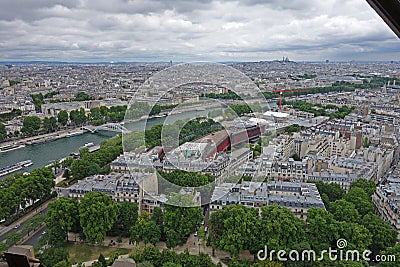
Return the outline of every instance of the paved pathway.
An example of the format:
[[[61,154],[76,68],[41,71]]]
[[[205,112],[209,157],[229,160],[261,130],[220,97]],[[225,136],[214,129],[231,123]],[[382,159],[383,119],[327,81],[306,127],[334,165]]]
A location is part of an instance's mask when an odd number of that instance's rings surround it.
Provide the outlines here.
[[[219,260],[224,259],[222,258],[230,257],[229,253],[221,250],[216,250],[214,256],[212,256],[212,248],[204,246],[200,244],[200,248],[199,246],[200,240],[199,242],[198,238],[191,235],[188,240],[184,245],[174,248],[173,251],[179,253],[183,253],[187,248],[191,255],[199,255],[199,247],[201,252],[210,255],[211,259],[214,264],[218,264],[218,262],[221,262],[222,266],[226,267],[228,266]],[[120,248],[132,249],[136,246],[129,244],[129,240],[126,238],[124,238],[122,243],[116,243],[115,247]],[[102,245],[107,246],[111,240],[115,241],[116,237],[106,237]],[[160,242],[156,246],[160,251],[167,248],[165,242]],[[92,260],[90,261],[84,262],[85,266],[90,266],[97,260]],[[75,240],[75,235],[70,233],[69,240]],[[145,247],[141,241],[138,245],[141,247]],[[127,257],[127,255],[120,255],[123,257]],[[73,267],[77,267],[74,264]],[[246,257],[246,255],[242,255]]]

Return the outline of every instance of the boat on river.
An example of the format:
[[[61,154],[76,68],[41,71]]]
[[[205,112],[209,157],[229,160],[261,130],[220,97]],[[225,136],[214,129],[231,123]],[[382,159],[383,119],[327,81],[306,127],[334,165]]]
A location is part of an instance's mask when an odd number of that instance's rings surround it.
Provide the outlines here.
[[[0,177],[3,176],[7,175],[22,169],[32,165],[34,163],[30,160],[26,160],[8,166],[3,168],[0,168]]]

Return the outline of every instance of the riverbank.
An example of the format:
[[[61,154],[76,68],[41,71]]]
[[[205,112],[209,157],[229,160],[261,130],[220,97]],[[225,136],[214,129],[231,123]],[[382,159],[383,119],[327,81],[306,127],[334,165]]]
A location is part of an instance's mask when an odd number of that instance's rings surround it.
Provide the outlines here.
[[[29,137],[24,138],[16,140],[8,141],[4,142],[0,144],[0,150],[4,149],[3,153],[6,152],[20,148],[21,148],[27,145],[39,144],[41,143],[50,142],[59,139],[67,137],[69,134],[77,132],[87,132],[87,130],[83,130],[79,127],[75,127],[77,128],[73,128],[59,131],[40,135]],[[4,150],[8,147],[13,147],[8,150]]]

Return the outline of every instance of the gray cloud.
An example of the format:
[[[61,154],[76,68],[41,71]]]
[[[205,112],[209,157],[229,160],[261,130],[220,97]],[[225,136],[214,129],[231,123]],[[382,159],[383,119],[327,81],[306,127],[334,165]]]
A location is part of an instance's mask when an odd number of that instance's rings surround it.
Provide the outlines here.
[[[222,61],[229,60],[268,60],[288,56],[293,60],[354,59],[375,59],[400,60],[400,46],[397,38],[367,4],[365,0],[301,0],[297,1],[281,0],[264,1],[260,0],[227,1],[147,0],[37,0],[33,1],[11,0],[3,0],[0,12],[0,60],[16,60],[119,61],[173,60],[177,61],[194,60]]]

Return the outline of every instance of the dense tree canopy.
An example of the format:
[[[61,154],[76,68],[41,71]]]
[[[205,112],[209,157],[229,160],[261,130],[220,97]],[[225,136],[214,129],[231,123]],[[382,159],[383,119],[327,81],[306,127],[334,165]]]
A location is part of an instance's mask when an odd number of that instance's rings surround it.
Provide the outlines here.
[[[369,230],[373,237],[372,242],[370,248],[376,255],[380,251],[395,245],[397,240],[397,235],[398,235],[397,231],[375,214],[369,213],[364,216],[362,220],[362,224]]]
[[[67,250],[63,248],[48,248],[43,251],[43,253],[39,254],[38,257],[45,266],[55,266],[60,262],[64,261],[68,262],[68,255],[69,255]]]
[[[362,188],[358,187],[352,187],[349,191],[344,197],[345,200],[354,204],[358,212],[361,216],[363,216],[369,213],[373,213],[374,211],[374,207],[370,197]]]
[[[371,195],[375,192],[376,188],[375,182],[371,180],[363,179],[358,179],[358,180],[354,182],[351,184],[351,188],[355,188],[357,187],[362,189],[368,196],[373,196]]]
[[[32,203],[50,196],[52,187],[54,186],[54,176],[50,169],[51,168],[42,168],[33,170],[29,175],[19,175],[14,178],[0,180],[0,216],[7,219],[12,215],[19,212],[19,207],[25,208],[27,205],[31,205]]]
[[[319,181],[309,181],[316,184],[315,185],[317,186],[318,190],[321,195],[325,194],[328,198],[330,202],[332,202],[341,199],[345,193],[345,191],[341,188],[339,184],[334,183],[330,183],[330,184]]]
[[[209,255],[201,253],[198,255],[192,255],[186,250],[182,253],[178,254],[170,250],[165,249],[161,252],[156,248],[151,245],[144,248],[136,247],[130,255],[130,257],[134,259],[138,266],[143,266],[166,267],[176,267],[180,266],[191,267],[217,267],[218,265],[214,265]]]
[[[96,174],[106,173],[106,168],[102,168],[104,167],[115,159],[121,154],[123,150],[122,145],[122,138],[123,137],[119,136],[112,139],[104,141],[100,145],[100,149],[92,153],[82,153],[80,159],[72,162],[71,169],[71,173],[74,180],[76,180]]]
[[[335,219],[339,221],[343,221],[357,223],[360,221],[361,217],[356,209],[354,204],[343,199],[341,199],[331,203],[330,206],[329,210],[333,215]]]

